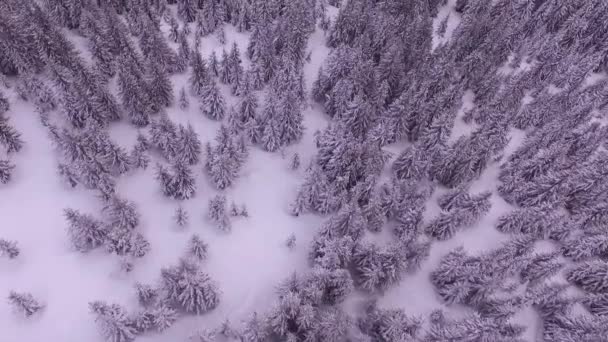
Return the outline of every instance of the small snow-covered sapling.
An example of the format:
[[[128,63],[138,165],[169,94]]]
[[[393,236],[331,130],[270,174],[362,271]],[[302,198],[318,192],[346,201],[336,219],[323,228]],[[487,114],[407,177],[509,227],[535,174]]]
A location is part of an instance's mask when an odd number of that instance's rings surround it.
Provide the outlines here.
[[[7,160],[0,160],[0,183],[5,184],[7,184],[10,180],[12,175],[12,171],[16,167]]]
[[[228,214],[226,206],[226,200],[225,196],[221,195],[217,195],[209,201],[208,217],[210,221],[217,225],[218,228],[223,231],[228,232],[231,230],[231,225]]]
[[[230,216],[236,217],[240,215],[240,211],[235,202],[232,202],[230,212]]]
[[[119,264],[120,266],[120,270],[125,273],[129,273],[133,270],[134,266],[133,263],[131,259],[127,257],[122,257],[120,260]]]
[[[291,250],[292,250],[295,248],[296,244],[296,238],[295,234],[292,233],[285,242],[287,247]]]
[[[189,216],[187,212],[184,208],[180,206],[176,209],[174,217],[173,216],[174,220],[179,227],[184,227],[188,225],[189,220]]]
[[[299,169],[301,163],[300,160],[299,154],[296,151],[292,157],[290,164],[290,168],[293,170],[295,170]]]
[[[158,291],[151,286],[146,284],[143,284],[138,282],[135,284],[135,288],[140,305],[146,307],[151,305],[155,302],[158,297]]]
[[[202,261],[206,259],[208,246],[199,236],[195,234],[191,238],[188,244],[188,248],[187,252],[189,256],[195,257],[198,261]]]
[[[5,256],[9,258],[9,259],[13,259],[17,257],[19,255],[20,251],[17,246],[17,243],[13,241],[3,240],[5,239],[0,239],[0,256]]]
[[[184,110],[188,108],[189,106],[189,101],[184,87],[182,87],[180,91],[179,100],[179,105],[181,110]]]
[[[22,314],[26,317],[30,317],[40,310],[45,306],[38,302],[30,293],[19,293],[12,290],[9,295],[8,299],[10,303],[14,309]]]

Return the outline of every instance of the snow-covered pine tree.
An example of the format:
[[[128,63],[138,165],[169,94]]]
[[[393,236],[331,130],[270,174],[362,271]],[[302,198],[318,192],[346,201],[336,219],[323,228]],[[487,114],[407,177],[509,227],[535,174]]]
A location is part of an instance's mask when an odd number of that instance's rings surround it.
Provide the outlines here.
[[[148,80],[149,88],[148,86],[149,95],[157,108],[168,107],[174,102],[173,86],[164,68],[160,65],[154,62],[150,62],[148,66]]]
[[[299,169],[300,165],[300,158],[298,153],[297,152],[293,154],[293,155],[290,162],[290,168],[291,170],[295,170]]]
[[[179,98],[179,106],[181,110],[186,110],[189,106],[189,102],[188,97],[185,91],[185,89],[183,86],[180,91]]]
[[[211,222],[217,226],[221,230],[225,232],[230,232],[231,228],[231,223],[228,214],[226,199],[225,195],[217,195],[209,201],[208,211],[207,216]]]
[[[7,160],[0,160],[0,183],[5,184],[6,184],[10,181],[12,174],[13,170],[15,169],[15,165],[11,163]]]
[[[204,261],[207,257],[208,249],[208,245],[195,233],[188,242],[187,251],[188,256],[194,257],[197,261]]]
[[[64,215],[69,224],[68,229],[68,234],[73,247],[80,252],[87,252],[102,245],[106,238],[108,231],[107,227],[100,221],[88,214],[82,214],[78,211],[73,209],[64,209]]]
[[[4,257],[8,257],[9,259],[13,259],[17,257],[20,253],[20,251],[18,247],[16,242],[3,239],[0,239],[0,256]]]
[[[178,265],[168,268],[161,269],[161,279],[166,302],[172,306],[187,313],[200,315],[214,309],[219,303],[220,292],[215,283],[208,275],[200,270],[198,264],[182,259]]]
[[[194,196],[196,187],[194,178],[192,174],[192,170],[183,162],[175,162],[173,165],[173,173],[171,181],[171,190],[170,197],[180,200],[185,200],[190,198]]]
[[[140,217],[135,204],[131,201],[114,196],[105,203],[103,210],[107,218],[108,223],[110,226],[128,229],[135,229],[139,223]]]
[[[415,339],[420,335],[422,321],[417,318],[407,316],[402,309],[382,309],[377,307],[375,302],[371,302],[366,311],[366,315],[359,320],[358,325],[362,332],[374,340],[390,342],[405,341]]]
[[[197,95],[202,97],[205,93],[210,85],[212,81],[206,63],[199,52],[195,51],[193,55],[190,63],[192,68],[192,73],[190,76],[189,81],[192,91]]]
[[[450,212],[442,213],[432,221],[429,224],[425,229],[428,235],[440,240],[446,240],[454,236],[458,230],[470,226],[475,223],[490,210],[491,204],[489,198],[491,195],[490,191],[475,196],[471,196],[470,201],[453,208]]]
[[[8,154],[20,151],[23,145],[23,141],[20,133],[16,131],[13,127],[9,125],[8,118],[0,114],[0,144],[4,145]]]
[[[135,288],[139,304],[145,307],[147,307],[155,303],[158,298],[158,291],[151,286],[146,284],[138,283],[135,283]]]
[[[45,307],[38,301],[29,293],[21,293],[13,291],[10,291],[8,298],[9,303],[13,306],[14,310],[26,317],[30,317]]]
[[[179,206],[176,210],[174,215],[173,218],[176,223],[179,227],[184,227],[188,225],[189,220],[189,216],[186,210],[181,206]]]
[[[210,80],[201,97],[201,104],[200,109],[203,114],[211,119],[220,121],[224,118],[226,110],[226,104],[224,98],[221,94],[219,88],[215,85],[215,81]]]
[[[198,163],[200,158],[201,150],[201,143],[196,132],[191,124],[188,124],[186,128],[180,125],[178,134],[176,142],[177,149],[175,159],[190,165],[194,165]]]
[[[212,51],[211,55],[210,55],[208,63],[210,72],[213,76],[218,77],[219,75],[220,66],[218,60],[217,55],[215,51]]]
[[[94,302],[89,303],[90,312],[95,316],[95,321],[98,325],[101,332],[107,342],[129,342],[134,340],[136,336],[136,330],[133,323],[127,314],[124,308],[117,304],[108,304],[102,301],[94,301]]]
[[[568,271],[566,278],[569,282],[574,284],[591,293],[608,293],[608,263],[601,260],[594,260],[577,265]]]
[[[179,18],[183,21],[185,25],[195,21],[196,15],[197,10],[195,0],[177,0],[177,11]]]

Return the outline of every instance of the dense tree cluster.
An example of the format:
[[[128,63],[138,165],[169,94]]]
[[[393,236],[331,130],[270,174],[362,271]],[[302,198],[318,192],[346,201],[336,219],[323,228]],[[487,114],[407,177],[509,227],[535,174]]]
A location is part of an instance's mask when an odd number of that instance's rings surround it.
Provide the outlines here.
[[[197,333],[198,340],[291,341],[522,341],[523,328],[510,321],[524,306],[534,308],[541,320],[539,338],[545,341],[592,341],[606,335],[608,304],[608,236],[608,159],[605,116],[608,101],[606,0],[417,0],[413,1],[333,0],[105,0],[4,0],[0,4],[0,180],[6,185],[18,170],[13,157],[27,148],[21,119],[13,115],[13,101],[30,101],[58,152],[57,173],[68,186],[95,190],[103,204],[100,216],[69,209],[64,210],[69,241],[75,250],[85,253],[100,247],[119,256],[127,269],[151,247],[138,228],[143,221],[135,204],[116,193],[120,177],[145,170],[153,160],[162,195],[180,201],[193,198],[197,190],[195,171],[200,162],[211,183],[221,192],[235,186],[253,145],[267,152],[289,152],[292,171],[304,165],[291,148],[305,137],[308,108],[322,108],[330,122],[315,134],[315,151],[289,211],[295,216],[311,213],[328,216],[314,236],[308,253],[311,268],[279,285],[275,306],[266,313],[254,314],[241,331],[226,321],[218,328]],[[182,314],[203,314],[219,306],[220,291],[209,275],[201,270],[211,247],[195,233],[187,243],[185,257],[175,266],[162,269],[159,288],[139,284],[136,288],[142,310],[132,315],[120,305],[97,301],[89,305],[107,341],[126,342],[147,331],[165,331]],[[471,253],[462,248],[445,251],[429,279],[447,309],[460,304],[472,312],[453,318],[436,310],[427,323],[398,309],[386,309],[373,302],[352,316],[340,306],[354,289],[366,295],[379,295],[416,271],[435,246],[473,229],[496,229],[508,241],[485,252]],[[175,106],[186,112],[193,100],[203,117],[219,122],[215,143],[203,146],[194,125],[169,115]],[[247,216],[246,208],[228,207],[224,193],[211,197],[206,215],[223,232],[231,229],[230,216]],[[306,88],[311,56],[309,38],[319,27],[330,54]],[[111,137],[109,127],[126,120],[138,131],[136,143],[127,150]],[[31,295],[11,292],[8,301],[28,317],[43,308]],[[221,54],[201,55],[205,35],[226,47]],[[15,242],[0,239],[0,254],[14,260],[20,252]],[[188,226],[189,214],[179,205],[173,221],[180,227]],[[229,34],[226,23],[251,37],[245,46]],[[87,53],[82,55],[70,35],[77,35]],[[551,250],[537,250],[537,241],[549,240]],[[440,212],[429,219],[425,212],[437,204]],[[173,82],[187,79],[187,86],[174,89]],[[293,234],[285,243],[292,250],[296,240]],[[506,207],[493,222],[490,213]],[[384,230],[389,242],[373,236]],[[570,296],[571,288],[577,286],[580,296]],[[579,302],[585,311],[572,309]]]

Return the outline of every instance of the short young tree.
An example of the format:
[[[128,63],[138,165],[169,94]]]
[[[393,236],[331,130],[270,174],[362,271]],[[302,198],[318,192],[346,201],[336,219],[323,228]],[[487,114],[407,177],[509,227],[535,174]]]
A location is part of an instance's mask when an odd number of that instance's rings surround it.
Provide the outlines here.
[[[185,312],[199,315],[214,309],[219,303],[220,292],[215,283],[208,275],[200,270],[198,265],[187,260],[181,259],[179,265],[161,270],[161,279],[166,302],[172,306]]]
[[[158,291],[151,286],[146,284],[144,284],[137,282],[135,285],[136,294],[139,302],[141,306],[147,307],[155,303],[158,298]]]
[[[95,315],[95,320],[98,325],[101,332],[107,342],[129,342],[134,340],[136,336],[136,330],[133,323],[127,314],[124,308],[117,304],[111,304],[111,305],[101,301],[97,301],[89,303],[89,307],[92,314]]]
[[[217,195],[209,201],[209,206],[207,215],[210,221],[216,225],[219,229],[225,232],[230,232],[231,228],[231,225],[228,213],[226,201],[226,196],[219,194],[221,195]]]
[[[69,224],[68,229],[68,234],[74,248],[81,252],[87,252],[102,245],[104,242],[108,233],[107,227],[100,221],[88,214],[82,214],[78,211],[73,209],[64,209],[64,215]]]
[[[0,239],[0,256],[4,257],[5,256],[9,258],[9,259],[13,259],[17,257],[20,253],[20,251],[17,246],[17,243],[13,241],[9,241],[4,239]]]
[[[5,184],[6,184],[10,181],[15,165],[11,164],[8,160],[0,160],[0,183]]]
[[[10,291],[8,299],[13,308],[17,311],[26,317],[29,317],[33,315],[45,306],[41,304],[29,293],[19,293],[14,291]]]
[[[574,267],[567,273],[566,278],[569,282],[574,284],[591,293],[604,293],[608,292],[608,263],[600,260],[593,261],[590,261]]]
[[[186,210],[181,206],[179,206],[176,210],[174,215],[173,218],[176,224],[180,227],[184,227],[188,225],[189,217],[189,216]]]
[[[194,234],[191,238],[188,243],[187,252],[188,255],[193,257],[199,261],[203,261],[207,258],[207,254],[208,246],[198,235]]]
[[[180,91],[179,98],[179,106],[181,110],[186,110],[189,106],[189,101],[184,87],[182,87]]]
[[[23,141],[21,138],[21,134],[15,130],[12,126],[9,125],[8,120],[4,115],[0,115],[0,144],[4,145],[8,153],[12,153],[20,151],[23,145]]]
[[[131,201],[114,196],[105,203],[103,210],[108,220],[108,224],[113,227],[132,229],[136,228],[139,223],[140,215],[137,211],[136,205]]]

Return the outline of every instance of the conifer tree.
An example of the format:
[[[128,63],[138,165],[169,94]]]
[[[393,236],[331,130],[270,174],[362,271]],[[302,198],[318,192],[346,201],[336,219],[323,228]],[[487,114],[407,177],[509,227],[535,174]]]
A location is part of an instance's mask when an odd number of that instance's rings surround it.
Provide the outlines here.
[[[189,79],[192,91],[199,96],[203,96],[207,90],[211,83],[209,72],[206,64],[199,52],[196,50],[191,61],[192,73]]]
[[[175,158],[189,165],[194,165],[198,163],[200,158],[201,150],[201,143],[199,139],[197,134],[191,124],[188,124],[186,128],[180,125],[180,126],[176,143],[178,147]]]
[[[212,75],[215,75],[213,76],[218,77],[220,73],[219,74],[220,66],[215,51],[212,51],[211,56],[210,54],[208,65],[209,65],[209,69]]]
[[[136,336],[136,331],[131,320],[127,315],[126,310],[118,304],[111,304],[111,305],[101,301],[95,301],[88,304],[92,314],[95,315],[95,321],[98,325],[101,332],[107,342],[126,342],[133,341]]]
[[[177,0],[178,8],[178,16],[183,20],[185,25],[194,21],[196,17],[196,5],[194,0]]]
[[[88,214],[82,214],[76,210],[70,209],[64,209],[64,215],[69,224],[68,229],[68,233],[73,246],[80,252],[87,252],[103,244],[107,235],[107,229],[104,224]]]
[[[154,102],[157,108],[168,107],[173,103],[174,97],[172,84],[165,71],[158,63],[149,63],[149,75],[148,79],[149,87],[149,95]]]
[[[21,134],[8,124],[8,119],[4,116],[0,114],[0,144],[4,145],[6,149],[7,153],[12,153],[20,151],[23,145],[23,141],[21,138]]]
[[[215,224],[219,229],[225,232],[231,232],[231,223],[228,215],[228,211],[225,196],[221,195],[217,195],[209,201],[208,211],[207,216],[211,222]]]
[[[201,105],[200,109],[203,114],[211,119],[220,121],[224,118],[226,110],[226,106],[224,98],[221,94],[218,88],[212,80],[209,81],[213,83],[208,84],[204,91],[201,100]]]
[[[189,102],[188,97],[185,91],[185,89],[183,86],[180,91],[179,98],[179,106],[181,110],[186,110],[189,106]]]
[[[5,184],[7,184],[10,180],[12,175],[13,169],[16,167],[7,160],[0,160],[0,183]]]
[[[179,265],[168,268],[161,269],[161,278],[163,289],[167,303],[184,312],[199,315],[208,312],[218,306],[220,293],[214,281],[205,273],[201,271],[198,265],[189,261],[181,259]]]
[[[188,225],[189,217],[187,212],[183,207],[179,206],[176,210],[174,215],[173,218],[176,223],[179,227],[184,227]]]
[[[17,257],[20,253],[20,252],[17,246],[17,243],[13,241],[9,241],[4,239],[0,239],[0,256],[4,257],[5,256],[9,258],[9,259],[13,259]]]
[[[14,291],[10,291],[8,298],[9,303],[13,306],[13,308],[24,316],[29,317],[35,314],[39,311],[45,307],[41,304],[29,293],[19,293]]]
[[[207,253],[208,245],[204,242],[203,242],[199,236],[195,234],[191,238],[188,243],[187,251],[188,255],[193,257],[199,261],[204,261],[207,257]]]

